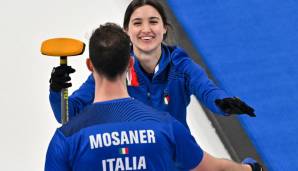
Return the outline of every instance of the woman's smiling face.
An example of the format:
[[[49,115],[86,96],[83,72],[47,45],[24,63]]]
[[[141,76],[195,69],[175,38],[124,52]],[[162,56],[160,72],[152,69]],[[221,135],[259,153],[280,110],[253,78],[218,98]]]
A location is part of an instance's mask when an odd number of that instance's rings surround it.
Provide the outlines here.
[[[134,51],[146,53],[153,53],[161,48],[161,42],[163,41],[164,35],[167,31],[160,15],[157,10],[153,7],[149,5],[145,5],[136,9],[131,15],[128,27],[126,31],[128,35],[129,35],[134,48]]]

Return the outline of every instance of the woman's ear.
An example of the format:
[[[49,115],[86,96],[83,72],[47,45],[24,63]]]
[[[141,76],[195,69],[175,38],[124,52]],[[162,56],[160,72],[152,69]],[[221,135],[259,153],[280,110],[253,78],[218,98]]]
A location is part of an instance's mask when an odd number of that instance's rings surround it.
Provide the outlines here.
[[[168,26],[166,25],[164,25],[163,32],[165,34],[167,34],[168,28]]]
[[[130,35],[128,29],[123,29],[123,30],[130,38]]]
[[[89,71],[93,72],[94,71],[92,63],[90,58],[87,58],[86,60],[86,64]]]
[[[127,35],[128,33],[127,27],[126,30],[124,27],[123,30]]]

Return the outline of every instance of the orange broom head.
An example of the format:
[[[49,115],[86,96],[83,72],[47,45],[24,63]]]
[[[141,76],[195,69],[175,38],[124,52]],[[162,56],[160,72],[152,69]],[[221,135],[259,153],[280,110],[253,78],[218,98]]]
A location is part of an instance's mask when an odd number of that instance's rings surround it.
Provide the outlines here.
[[[41,48],[41,52],[43,55],[52,56],[57,56],[61,57],[74,56],[83,54],[85,48],[85,44],[82,42],[78,40],[70,38],[52,38],[54,39],[49,39],[42,42]]]

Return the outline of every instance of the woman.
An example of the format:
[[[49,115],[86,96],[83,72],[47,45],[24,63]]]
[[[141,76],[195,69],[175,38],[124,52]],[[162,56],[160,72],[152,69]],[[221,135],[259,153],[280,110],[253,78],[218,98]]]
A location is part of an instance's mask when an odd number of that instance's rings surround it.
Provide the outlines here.
[[[229,115],[230,114],[241,114],[246,113],[254,117],[253,109],[237,98],[230,97],[221,89],[216,86],[207,76],[201,67],[194,62],[181,48],[168,46],[162,43],[166,37],[169,25],[168,20],[162,7],[157,1],[151,0],[133,0],[129,5],[125,13],[123,27],[131,39],[132,47],[131,53],[132,59],[128,74],[128,91],[131,97],[133,97],[156,109],[168,112],[187,127],[186,118],[186,109],[190,101],[190,97],[193,93],[199,100],[203,104],[214,113]],[[51,78],[50,102],[56,118],[59,122],[60,118],[60,89],[71,86],[66,80],[70,80],[69,74],[73,72],[70,67],[56,68]],[[85,83],[69,97],[69,117],[71,118],[80,112],[84,107],[93,102],[94,96],[94,80],[91,74]],[[54,80],[65,80],[63,83],[59,82]]]

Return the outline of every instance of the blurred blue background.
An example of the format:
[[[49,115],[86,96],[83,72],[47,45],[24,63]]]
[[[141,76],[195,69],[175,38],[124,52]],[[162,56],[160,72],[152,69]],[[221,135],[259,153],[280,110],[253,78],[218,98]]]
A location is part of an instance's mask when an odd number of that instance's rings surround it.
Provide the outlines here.
[[[234,0],[168,0],[168,4],[174,13],[196,49],[199,51],[208,69],[221,87],[231,94],[239,97],[255,108],[257,118],[239,117],[241,123],[269,170],[276,171],[298,171],[298,161],[296,157],[298,156],[298,112],[297,108],[298,98],[298,65],[297,67],[298,46],[298,1],[290,0],[248,0],[244,1]]]

